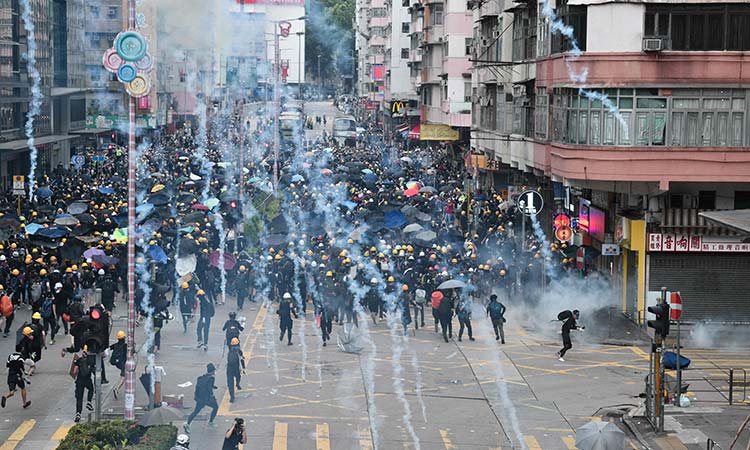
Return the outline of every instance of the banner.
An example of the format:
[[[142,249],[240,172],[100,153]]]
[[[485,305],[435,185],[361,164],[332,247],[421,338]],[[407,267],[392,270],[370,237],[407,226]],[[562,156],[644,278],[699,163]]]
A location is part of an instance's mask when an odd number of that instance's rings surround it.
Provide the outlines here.
[[[238,4],[250,5],[257,4],[285,5],[294,5],[305,6],[305,0],[236,0],[237,5]]]
[[[459,131],[454,129],[447,125],[437,124],[421,124],[420,135],[420,140],[425,141],[451,141],[459,139]]]

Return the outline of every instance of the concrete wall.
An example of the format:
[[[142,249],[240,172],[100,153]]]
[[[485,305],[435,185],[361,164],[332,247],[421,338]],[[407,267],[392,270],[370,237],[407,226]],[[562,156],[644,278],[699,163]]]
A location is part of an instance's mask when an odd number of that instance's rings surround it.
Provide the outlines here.
[[[640,52],[642,47],[642,41],[644,30],[644,21],[645,5],[630,3],[608,3],[601,5],[589,5],[587,9],[587,28],[586,51],[591,52]]]
[[[409,67],[407,66],[408,58],[401,58],[401,49],[410,49],[410,39],[408,33],[402,33],[402,23],[412,21],[407,8],[402,6],[400,2],[394,1],[391,8],[391,38],[389,44],[391,48],[391,61],[389,62],[390,76],[390,89],[392,98],[397,99],[416,98],[416,94],[413,89],[411,84]]]

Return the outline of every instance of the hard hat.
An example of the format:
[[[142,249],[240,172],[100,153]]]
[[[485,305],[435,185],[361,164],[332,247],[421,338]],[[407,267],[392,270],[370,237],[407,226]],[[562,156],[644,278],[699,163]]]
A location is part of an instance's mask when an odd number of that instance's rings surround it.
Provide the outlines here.
[[[235,337],[231,339],[230,344],[233,345],[239,345],[239,339]]]
[[[349,243],[347,244],[353,244],[354,242],[354,240],[350,238],[347,242]]]
[[[341,250],[340,254],[339,252],[339,257],[346,257],[347,253],[346,250]]]
[[[39,273],[40,276],[45,276],[47,275],[47,271],[45,269],[41,269]]]
[[[100,268],[97,273],[99,274],[97,275],[104,275],[105,273],[104,269],[102,268]]]
[[[376,278],[372,278],[370,281],[371,284],[377,284],[377,280],[378,281]]]
[[[18,276],[20,273],[21,272],[17,269],[13,269],[11,273],[14,276]]]
[[[181,285],[182,289],[188,289],[189,287],[189,283],[187,282],[183,282]]]
[[[451,261],[452,264],[454,264],[458,263],[458,260],[456,258],[452,258]]]
[[[54,287],[55,290],[61,290],[63,286],[61,282],[60,284],[59,282],[55,284]]]
[[[32,314],[32,319],[36,319],[41,320],[42,318],[40,313],[38,312],[36,312]]]
[[[188,444],[189,442],[189,436],[185,434],[181,434],[177,436],[177,438],[176,443],[181,445]]]
[[[410,245],[407,246],[407,251],[409,252],[413,252],[413,247]]]
[[[241,270],[241,272],[246,270],[246,267],[244,265],[240,265],[239,270],[240,272]]]
[[[402,287],[402,291],[407,291],[409,290],[409,286],[405,284]]]
[[[4,286],[2,285],[0,285],[0,291],[4,290]]]
[[[50,257],[50,261],[53,262],[57,261],[56,255],[55,257],[54,255]]]
[[[126,337],[126,333],[122,330],[121,330],[117,332],[116,337],[119,341],[119,339],[124,339]]]
[[[394,282],[395,280],[395,278],[393,276],[389,276],[387,280],[389,282]]]
[[[384,258],[385,257],[384,252],[383,254],[382,252],[378,254],[379,259],[380,258]]]
[[[374,253],[377,252],[376,246],[375,248],[374,246],[370,248],[370,251]]]
[[[505,269],[501,269],[499,272],[499,273],[501,276],[505,276],[507,272],[506,271]]]
[[[277,260],[281,260],[282,258],[281,254],[279,253],[278,255],[277,253],[274,259]]]
[[[75,265],[72,265],[71,269],[73,270],[71,271],[76,271],[78,270],[78,266],[74,264]]]
[[[22,331],[23,335],[28,336],[32,334],[33,333],[33,329],[31,327],[27,326],[25,327],[24,327]]]
[[[283,294],[283,298],[286,299],[291,299],[292,297],[290,293],[287,292]]]
[[[314,252],[311,250],[307,250],[307,255],[309,256],[313,256]]]
[[[10,246],[11,249],[15,249],[17,248],[17,244],[15,243],[11,243]]]
[[[72,269],[73,268],[69,267],[67,268],[66,268],[65,272],[68,273],[72,273]]]
[[[324,261],[328,260],[328,256],[327,255],[323,255],[321,259]]]
[[[325,275],[327,277],[333,277],[333,275],[332,271],[327,271]]]
[[[275,251],[273,247],[269,248],[269,253],[273,254]]]
[[[442,292],[438,291],[436,291],[431,294],[431,299],[436,300],[440,300],[444,297],[443,296]]]
[[[201,296],[205,295],[205,292],[201,289],[199,289],[196,294],[196,295]]]

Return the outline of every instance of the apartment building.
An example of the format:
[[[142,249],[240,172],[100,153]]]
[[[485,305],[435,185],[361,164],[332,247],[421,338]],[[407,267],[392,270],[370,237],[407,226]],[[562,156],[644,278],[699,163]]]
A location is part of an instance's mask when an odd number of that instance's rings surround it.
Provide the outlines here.
[[[662,286],[683,293],[685,320],[750,321],[750,304],[741,295],[750,285],[750,276],[736,277],[737,271],[750,274],[750,232],[733,220],[733,210],[750,208],[750,117],[750,33],[750,7],[749,3],[679,2],[609,2],[557,0],[553,17],[545,12],[543,3],[492,1],[473,4],[475,43],[473,87],[476,101],[472,151],[483,157],[480,169],[485,185],[514,178],[542,186],[553,206],[547,213],[566,213],[578,219],[579,228],[572,243],[583,263],[606,273],[621,290],[622,310],[641,319]],[[569,38],[549,29],[555,18],[574,31]]]

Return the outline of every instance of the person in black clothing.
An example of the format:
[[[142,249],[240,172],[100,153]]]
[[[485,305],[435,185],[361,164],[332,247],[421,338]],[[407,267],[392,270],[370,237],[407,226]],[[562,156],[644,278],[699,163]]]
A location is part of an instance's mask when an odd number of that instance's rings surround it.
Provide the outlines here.
[[[27,393],[25,383],[25,371],[24,358],[22,354],[23,346],[20,344],[16,344],[15,352],[8,356],[6,366],[8,369],[7,384],[8,382],[9,391],[0,398],[2,408],[5,408],[7,399],[13,396],[17,389],[21,388],[21,393],[23,408],[28,408],[32,402],[27,400]]]
[[[246,367],[243,353],[240,347],[240,343],[239,338],[235,337],[230,341],[226,371],[227,381],[230,397],[230,403],[233,403],[235,398],[234,395],[235,385],[237,390],[241,390],[240,382],[241,378],[241,373],[244,373]]]
[[[199,304],[199,318],[197,328],[198,348],[202,348],[207,352],[207,346],[211,321],[211,319],[214,315],[215,311],[214,305],[203,290],[198,290],[196,295],[198,296]]]
[[[239,448],[239,444],[247,444],[247,437],[244,425],[244,420],[241,418],[236,418],[231,427],[226,433],[224,442],[221,450],[236,450]]]
[[[94,392],[93,385],[93,376],[95,368],[92,362],[88,357],[87,347],[85,345],[81,353],[75,355],[70,368],[69,373],[75,380],[76,413],[75,418],[75,422],[80,422],[83,403],[84,388],[87,390],[87,402],[86,407],[88,411],[93,411],[92,401]]]
[[[568,350],[572,349],[572,343],[570,337],[570,330],[582,330],[586,327],[580,326],[576,322],[580,315],[579,310],[574,310],[568,317],[564,322],[562,326],[562,332],[563,348],[557,352],[557,356],[559,357],[559,361],[564,362],[564,356]]]
[[[101,289],[101,303],[103,304],[107,311],[111,311],[114,307],[115,301],[115,293],[120,292],[116,282],[112,278],[111,276],[106,276],[100,281],[99,286]]]
[[[280,317],[280,326],[281,332],[279,341],[283,341],[285,333],[288,333],[288,345],[292,345],[292,335],[293,321],[292,316],[297,319],[298,317],[296,306],[292,302],[291,294],[287,292],[284,294],[279,306],[277,313]]]
[[[222,329],[225,333],[226,339],[226,345],[231,345],[232,338],[239,338],[240,334],[244,329],[240,322],[236,320],[237,312],[229,312],[229,318],[224,324]]]
[[[54,301],[55,321],[56,325],[58,321],[62,320],[65,335],[69,334],[69,323],[62,316],[68,314],[68,310],[70,298],[67,292],[63,290],[63,286],[61,282],[54,284]]]
[[[449,338],[452,338],[452,321],[454,305],[454,302],[452,294],[443,297],[440,303],[438,310],[443,337],[446,343],[449,342]]]
[[[330,302],[325,302],[318,307],[319,315],[319,325],[321,329],[322,334],[323,346],[327,346],[327,341],[330,340],[330,335],[332,331],[333,319],[334,312]]]
[[[127,344],[125,339],[126,333],[121,330],[116,333],[117,342],[108,347],[111,352],[110,357],[110,364],[114,366],[120,370],[120,377],[119,381],[115,386],[113,390],[113,395],[116,400],[118,397],[119,389],[125,384],[125,366],[127,359]]]
[[[218,408],[217,401],[212,390],[217,389],[215,385],[215,366],[211,363],[207,363],[207,373],[199,377],[196,382],[195,393],[195,397],[196,405],[194,410],[189,416],[187,422],[183,427],[186,433],[190,433],[190,424],[202,409],[206,406],[212,408],[210,419],[208,425],[215,428],[214,420],[216,416]]]
[[[491,319],[494,331],[496,335],[496,341],[500,339],[502,344],[505,344],[504,325],[505,320],[504,315],[506,308],[502,303],[497,301],[497,295],[493,293],[490,297],[490,301],[487,307],[487,314]]]

